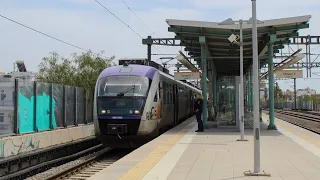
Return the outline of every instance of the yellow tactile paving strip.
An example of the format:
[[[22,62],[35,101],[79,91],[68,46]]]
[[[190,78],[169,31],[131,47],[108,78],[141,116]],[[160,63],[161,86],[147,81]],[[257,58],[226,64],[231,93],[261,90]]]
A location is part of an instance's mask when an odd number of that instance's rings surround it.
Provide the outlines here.
[[[319,140],[315,140],[315,139],[311,137],[298,132],[288,127],[286,127],[279,125],[282,123],[275,122],[276,126],[280,127],[280,128],[284,129],[289,132],[306,141],[320,148],[320,142]],[[264,119],[269,119],[269,115],[264,114],[262,115]]]
[[[191,122],[191,123],[187,125],[171,137],[168,138],[165,142],[161,144],[155,149],[147,156],[134,167],[132,168],[126,173],[119,178],[121,180],[132,180],[141,179],[156,165],[171,148],[189,131],[195,124]]]

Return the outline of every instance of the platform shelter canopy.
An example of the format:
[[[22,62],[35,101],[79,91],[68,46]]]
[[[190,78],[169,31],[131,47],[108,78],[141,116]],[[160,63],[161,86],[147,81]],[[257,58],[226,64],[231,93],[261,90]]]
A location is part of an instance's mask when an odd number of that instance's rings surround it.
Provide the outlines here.
[[[221,25],[217,22],[193,21],[185,20],[167,19],[166,21],[169,26],[167,31],[175,33],[175,38],[180,40],[180,45],[185,47],[185,51],[188,51],[188,56],[194,58],[198,64],[201,64],[201,47],[199,41],[199,36],[205,36],[207,55],[207,59],[212,62],[214,68],[216,69],[217,75],[240,75],[240,70],[239,66],[240,60],[240,49],[238,45],[230,42],[228,39],[231,34],[240,35],[239,24],[227,25]],[[279,50],[284,48],[284,45],[289,43],[291,37],[295,37],[299,35],[298,32],[301,29],[310,28],[308,23],[311,17],[309,14],[305,16],[301,16],[267,20],[259,20],[263,23],[257,24],[258,40],[258,50],[261,66],[267,62],[268,56],[268,44],[270,40],[270,35],[275,34],[276,38],[273,44],[273,52],[275,53],[279,52]],[[252,66],[252,24],[244,22],[243,25],[243,37],[244,67],[244,71]]]

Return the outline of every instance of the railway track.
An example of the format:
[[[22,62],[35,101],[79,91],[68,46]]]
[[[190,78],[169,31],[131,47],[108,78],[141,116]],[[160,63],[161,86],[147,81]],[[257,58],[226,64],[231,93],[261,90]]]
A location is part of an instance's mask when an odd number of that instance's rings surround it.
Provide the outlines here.
[[[87,155],[92,154],[104,148],[104,146],[94,137],[89,138],[59,145],[47,148],[36,150],[28,153],[24,153],[6,158],[0,160],[0,180],[9,180],[24,179],[47,170],[54,167],[64,164],[79,158]]]
[[[279,110],[275,110],[275,115],[279,118],[290,123],[306,129],[316,133],[320,134],[320,118],[319,114],[311,112],[303,112],[295,111]],[[268,113],[266,110],[265,113]]]
[[[36,175],[28,179],[29,180],[54,180],[58,179],[75,180],[75,179],[79,180],[83,180],[88,178],[92,176],[96,173],[106,168],[112,164],[132,151],[132,149],[123,149],[125,150],[119,149],[106,148],[82,158],[82,161],[79,163],[75,163],[74,165],[68,166],[66,169],[63,164],[61,167],[57,167]]]

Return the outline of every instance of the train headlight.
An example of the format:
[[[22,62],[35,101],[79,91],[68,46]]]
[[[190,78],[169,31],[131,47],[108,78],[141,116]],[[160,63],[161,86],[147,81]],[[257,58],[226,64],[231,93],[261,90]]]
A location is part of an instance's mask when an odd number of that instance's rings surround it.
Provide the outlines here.
[[[107,113],[110,114],[110,110],[107,110]]]
[[[132,114],[134,112],[131,110],[129,110],[129,113]]]
[[[140,114],[140,111],[139,110],[135,110],[134,113],[136,114]]]
[[[106,110],[101,110],[101,114],[105,114],[106,112]]]

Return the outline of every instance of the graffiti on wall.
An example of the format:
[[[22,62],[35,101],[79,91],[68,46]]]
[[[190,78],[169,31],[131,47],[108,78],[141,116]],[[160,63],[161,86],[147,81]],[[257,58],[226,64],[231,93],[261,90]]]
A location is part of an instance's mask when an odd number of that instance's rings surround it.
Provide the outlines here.
[[[72,127],[70,131],[70,129],[60,129],[58,134],[56,131],[41,132],[41,133],[26,134],[21,136],[17,136],[5,137],[0,140],[0,159],[3,158],[28,152],[43,148],[45,148],[59,144],[64,143],[70,142],[74,140],[85,138],[92,136],[94,136],[94,125],[85,125],[87,126]]]
[[[1,158],[6,157],[13,155],[17,155],[22,153],[25,152],[31,151],[39,148],[40,139],[36,138],[41,136],[29,136],[29,137],[13,138],[7,138],[3,140],[0,140],[0,156]]]

